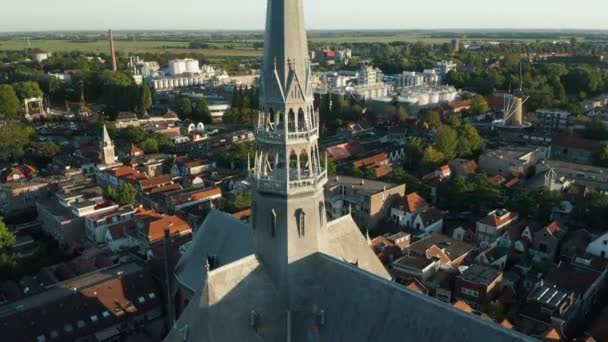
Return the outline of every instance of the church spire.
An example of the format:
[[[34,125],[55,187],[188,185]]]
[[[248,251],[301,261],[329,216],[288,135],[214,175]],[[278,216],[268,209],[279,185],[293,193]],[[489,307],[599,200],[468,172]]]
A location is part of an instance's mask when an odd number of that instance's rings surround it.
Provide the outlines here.
[[[300,85],[304,87],[303,91],[307,92],[311,91],[307,79],[310,75],[308,59],[308,48],[303,13],[303,0],[268,0],[268,6],[265,39],[262,84],[263,91],[266,95],[267,100],[276,100],[281,101],[293,99],[288,93],[292,92],[289,86],[294,84],[294,80],[299,80]]]
[[[102,147],[112,146],[112,142],[107,129],[106,125],[104,124],[103,128],[102,139]]]
[[[250,171],[250,176],[254,194],[254,203],[252,222],[256,252],[280,288],[288,285],[288,265],[319,250],[319,240],[326,223],[324,192],[323,186],[327,181],[327,171],[321,160],[318,147],[319,115],[314,108],[314,99],[310,82],[311,75],[303,17],[302,0],[268,0],[268,9],[263,68],[261,79],[260,110],[255,121],[256,147],[255,160]]]

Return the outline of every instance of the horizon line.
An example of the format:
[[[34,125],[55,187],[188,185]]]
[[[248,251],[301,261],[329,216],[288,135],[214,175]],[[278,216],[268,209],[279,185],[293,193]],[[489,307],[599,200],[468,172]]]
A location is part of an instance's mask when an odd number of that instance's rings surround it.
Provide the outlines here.
[[[336,28],[321,28],[307,29],[306,32],[435,32],[439,31],[456,32],[461,31],[466,32],[489,31],[503,31],[515,33],[520,30],[523,33],[527,32],[542,31],[565,32],[608,32],[608,28],[566,28],[568,27],[558,28],[551,27],[543,28],[512,28],[504,27],[470,28],[463,27],[461,28],[366,28],[358,29],[350,28],[346,29]],[[191,32],[221,32],[225,33],[236,32],[264,32],[264,28],[254,29],[207,29],[185,28],[166,29],[148,28],[150,29],[142,28],[115,29],[110,27],[107,28],[91,29],[54,29],[32,30],[25,30],[5,31],[0,28],[0,34],[38,33],[81,33],[79,32],[95,33],[106,32],[109,28],[114,32],[180,32],[184,31]]]

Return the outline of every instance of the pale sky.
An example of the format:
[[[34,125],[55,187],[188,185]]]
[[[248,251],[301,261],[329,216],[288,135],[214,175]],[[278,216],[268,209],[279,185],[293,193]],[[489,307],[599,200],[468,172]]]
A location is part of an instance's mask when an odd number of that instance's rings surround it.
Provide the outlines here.
[[[305,0],[307,27],[311,29],[402,29],[475,28],[590,29],[608,29],[608,0]],[[116,30],[139,29],[177,30],[181,29],[202,30],[254,30],[263,29],[266,0],[26,0],[0,0],[0,31],[77,30],[101,30],[110,27]]]

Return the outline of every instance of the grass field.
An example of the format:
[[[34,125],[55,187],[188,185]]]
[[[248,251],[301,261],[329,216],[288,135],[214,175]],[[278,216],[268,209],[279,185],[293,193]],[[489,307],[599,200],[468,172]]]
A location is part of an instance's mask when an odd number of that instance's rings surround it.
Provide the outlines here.
[[[243,44],[234,44],[234,49],[229,49],[225,48],[225,44],[209,44],[217,48],[211,49],[188,49],[189,42],[171,41],[116,41],[116,50],[128,54],[148,52],[200,53],[210,57],[252,57],[261,56],[262,52],[246,46]],[[109,43],[105,41],[87,42],[73,42],[61,40],[31,40],[30,45],[24,40],[4,40],[0,42],[0,50],[23,50],[29,47],[33,49],[38,48],[49,52],[72,51],[80,51],[88,53],[108,53],[109,49]]]
[[[133,54],[147,52],[200,53],[211,58],[235,57],[240,58],[259,57],[262,53],[261,49],[255,50],[252,46],[253,40],[241,40],[214,42],[206,42],[214,48],[206,49],[189,49],[189,41],[179,41],[179,36],[173,41],[129,41],[119,40],[115,42],[117,51],[127,54]],[[427,33],[415,32],[375,33],[362,34],[346,32],[342,34],[338,33],[330,35],[315,33],[310,33],[310,41],[314,43],[327,44],[354,43],[388,43],[397,41],[408,42],[422,41],[428,43],[440,44],[450,42],[450,38],[436,38]],[[92,42],[73,42],[66,40],[31,40],[29,47],[26,39],[13,39],[11,40],[0,40],[0,50],[23,50],[29,48],[38,48],[49,52],[70,51],[80,51],[90,53],[107,53],[109,49],[109,44],[105,39]],[[474,41],[509,41],[532,42],[536,39],[498,38],[482,38]],[[461,38],[461,42],[465,43],[469,41]]]

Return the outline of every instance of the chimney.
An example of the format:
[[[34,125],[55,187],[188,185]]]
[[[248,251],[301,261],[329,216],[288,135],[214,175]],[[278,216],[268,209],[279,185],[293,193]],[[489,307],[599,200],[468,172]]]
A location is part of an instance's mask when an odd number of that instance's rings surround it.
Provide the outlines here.
[[[113,72],[117,72],[117,64],[115,48],[114,40],[114,36],[112,31],[110,28],[109,32],[110,48],[111,52],[112,64],[112,70]]]

